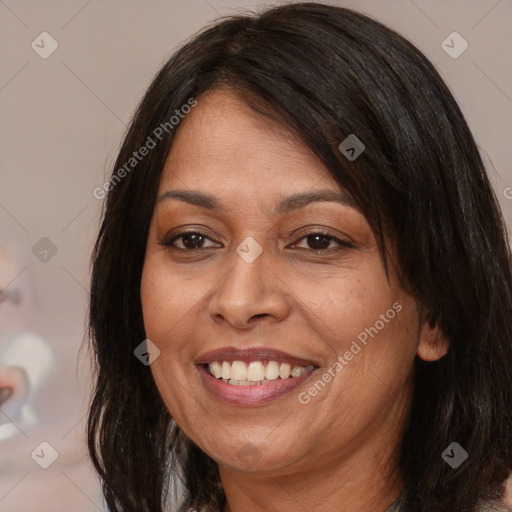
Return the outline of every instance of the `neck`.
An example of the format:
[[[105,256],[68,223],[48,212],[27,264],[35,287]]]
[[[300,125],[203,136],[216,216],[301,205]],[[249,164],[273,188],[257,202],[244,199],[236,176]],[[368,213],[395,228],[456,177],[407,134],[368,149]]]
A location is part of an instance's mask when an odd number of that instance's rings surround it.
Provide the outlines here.
[[[399,480],[392,483],[383,481],[375,473],[370,480],[342,472],[337,467],[337,472],[326,474],[316,473],[313,481],[310,474],[279,476],[257,477],[247,478],[233,473],[221,472],[221,477],[228,502],[223,512],[295,512],[299,510],[314,510],[318,512],[366,512],[370,510],[377,512],[385,512],[401,491],[403,484]]]

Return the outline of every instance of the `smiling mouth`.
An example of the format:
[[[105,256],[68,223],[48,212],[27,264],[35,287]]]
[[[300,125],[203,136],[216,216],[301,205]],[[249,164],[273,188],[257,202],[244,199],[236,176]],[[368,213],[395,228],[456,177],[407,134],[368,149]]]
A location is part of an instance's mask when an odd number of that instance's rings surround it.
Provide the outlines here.
[[[262,385],[278,380],[287,380],[305,376],[314,371],[319,366],[313,365],[304,366],[292,365],[289,363],[272,360],[244,361],[234,360],[236,361],[214,361],[208,364],[204,364],[205,370],[213,377],[229,385],[241,386]]]
[[[320,371],[319,361],[267,347],[241,347],[228,346],[219,349],[210,351],[199,356],[194,361],[199,377],[203,385],[210,394],[223,402],[244,407],[263,405],[290,394],[311,379],[313,375]]]

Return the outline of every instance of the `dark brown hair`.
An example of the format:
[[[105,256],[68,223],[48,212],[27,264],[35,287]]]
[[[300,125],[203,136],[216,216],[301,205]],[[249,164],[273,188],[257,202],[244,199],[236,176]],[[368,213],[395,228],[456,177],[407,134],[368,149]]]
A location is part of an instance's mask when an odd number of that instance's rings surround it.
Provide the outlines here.
[[[437,362],[415,361],[413,399],[395,461],[405,484],[401,510],[415,512],[473,511],[479,499],[499,497],[512,462],[512,283],[511,258],[502,217],[476,145],[459,107],[434,67],[417,48],[392,30],[353,10],[315,3],[297,3],[273,7],[261,13],[222,18],[192,37],[160,70],[137,109],[120,150],[113,172],[117,172],[162,124],[191,99],[214,87],[229,87],[238,92],[254,110],[277,119],[298,135],[319,157],[340,185],[354,197],[377,237],[384,263],[386,259],[385,240],[392,240],[396,248],[398,269],[408,291],[427,309],[450,341],[449,353]],[[139,289],[149,226],[157,194],[159,178],[176,130],[168,130],[158,145],[109,191],[93,259],[90,311],[90,332],[95,364],[95,387],[88,418],[88,440],[91,459],[102,481],[106,503],[112,512],[160,512],[164,510],[171,473],[181,475],[185,494],[180,510],[198,509],[222,510],[225,500],[216,463],[185,436],[172,419],[157,390],[149,368],[134,357],[133,351],[145,338]],[[470,458],[453,470],[440,455],[454,440],[468,452]],[[355,161],[349,161],[337,146],[350,134],[355,134],[367,148]]]

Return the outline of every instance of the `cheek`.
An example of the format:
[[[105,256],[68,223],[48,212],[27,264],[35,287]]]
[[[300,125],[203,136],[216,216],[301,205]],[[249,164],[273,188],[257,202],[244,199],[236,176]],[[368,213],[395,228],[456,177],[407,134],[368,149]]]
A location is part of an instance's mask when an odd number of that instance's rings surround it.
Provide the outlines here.
[[[316,330],[331,348],[333,364],[341,355],[347,371],[343,370],[343,384],[365,381],[367,390],[369,382],[376,380],[374,374],[378,373],[377,386],[381,381],[390,386],[400,386],[410,373],[418,343],[418,310],[415,301],[392,282],[388,283],[384,273],[376,272],[370,267],[352,274],[348,273],[342,279],[332,279],[323,289],[323,294],[317,293],[311,295],[309,304],[314,313],[310,322],[316,322]],[[358,393],[362,393],[360,385],[352,387],[359,389]],[[306,295],[303,302],[308,302]]]
[[[146,337],[155,343],[161,351],[164,348],[162,344],[166,338],[166,332],[172,324],[173,319],[172,315],[175,311],[177,315],[175,300],[173,294],[166,292],[166,287],[164,281],[158,278],[158,267],[156,267],[150,262],[144,266],[141,283],[141,300]]]
[[[365,268],[350,269],[345,272],[343,276],[331,278],[314,284],[304,281],[296,289],[297,293],[310,311],[316,323],[316,330],[322,332],[322,337],[329,340],[336,345],[354,339],[363,331],[378,322],[381,328],[381,315],[385,315],[385,319],[394,318],[398,315],[392,304],[398,300],[397,295],[385,278],[370,267]]]
[[[194,317],[194,306],[197,306],[202,290],[195,290],[190,286],[185,286],[170,273],[168,264],[162,254],[148,254],[143,269],[140,292],[146,337],[156,344],[160,351],[159,355],[150,366],[155,382],[164,401],[173,418],[187,431],[186,412],[190,409],[188,388],[190,379],[196,379],[195,368],[190,358],[189,348],[196,324]]]
[[[194,287],[190,281],[184,282],[174,276],[164,255],[156,252],[147,255],[143,270],[140,290],[144,324],[147,337],[157,343],[161,351],[174,351],[178,349],[180,340],[188,335],[186,331],[190,318],[194,313],[194,309],[205,290]]]

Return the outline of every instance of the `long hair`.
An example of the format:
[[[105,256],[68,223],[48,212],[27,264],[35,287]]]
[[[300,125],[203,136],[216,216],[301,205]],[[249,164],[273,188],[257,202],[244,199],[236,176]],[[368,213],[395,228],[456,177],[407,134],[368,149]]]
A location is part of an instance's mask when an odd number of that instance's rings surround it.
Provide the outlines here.
[[[415,46],[384,25],[349,9],[314,3],[297,3],[273,7],[262,12],[220,18],[188,40],[159,71],[139,105],[123,141],[107,187],[101,226],[92,259],[89,335],[93,354],[95,384],[88,416],[87,428],[90,457],[101,479],[105,500],[111,512],[163,512],[172,476],[178,474],[185,494],[179,510],[222,510],[225,500],[216,462],[190,441],[173,421],[158,392],[149,368],[133,355],[145,337],[140,296],[140,284],[148,231],[163,166],[178,127],[169,121],[176,111],[201,99],[201,92],[225,86],[239,93],[251,108],[288,126],[320,158],[337,182],[353,196],[374,232],[386,271],[389,261],[385,245],[391,240],[396,250],[396,264],[403,286],[433,317],[449,340],[448,354],[435,363],[415,359],[412,400],[395,463],[405,484],[400,510],[413,512],[473,511],[481,499],[500,498],[512,461],[512,285],[511,256],[502,215],[474,140],[459,107],[435,68]],[[443,460],[442,452],[455,441],[470,455],[456,470]],[[338,147],[352,133],[365,144],[365,151],[355,160],[348,159]],[[155,143],[147,155],[134,162],[133,154],[150,141]]]

